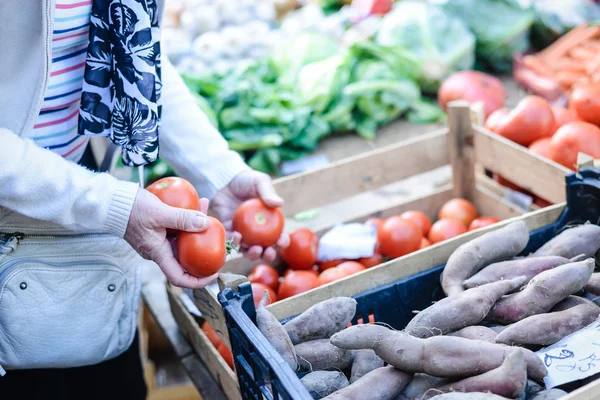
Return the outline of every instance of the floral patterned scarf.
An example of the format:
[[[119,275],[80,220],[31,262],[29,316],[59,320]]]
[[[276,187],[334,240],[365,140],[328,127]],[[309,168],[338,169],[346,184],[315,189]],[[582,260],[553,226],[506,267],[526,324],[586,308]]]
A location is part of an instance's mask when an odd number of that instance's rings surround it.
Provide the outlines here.
[[[78,133],[88,135],[106,136],[123,149],[122,156],[123,162],[129,166],[140,166],[156,160],[158,156],[158,132],[161,109],[159,102],[161,90],[161,65],[157,6],[155,0],[94,0],[91,15],[88,52],[86,62],[78,125]]]

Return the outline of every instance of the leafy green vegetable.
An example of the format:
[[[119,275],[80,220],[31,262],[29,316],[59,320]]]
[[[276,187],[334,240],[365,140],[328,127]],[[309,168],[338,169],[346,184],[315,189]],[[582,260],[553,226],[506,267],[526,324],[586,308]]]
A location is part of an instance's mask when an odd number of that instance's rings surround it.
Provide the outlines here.
[[[586,22],[596,23],[600,22],[600,5],[592,0],[563,0],[561,1],[533,0],[533,10],[535,14],[535,20],[532,29],[532,41],[537,48],[541,49],[546,47],[573,28]]]
[[[474,61],[475,37],[460,19],[450,14],[439,6],[419,1],[407,0],[397,3],[391,12],[384,16],[378,33],[376,37],[376,42],[381,45],[401,49],[417,61],[419,65],[419,82],[422,90],[429,93],[435,92],[444,78],[459,70],[472,69]]]
[[[529,48],[529,34],[533,19],[533,13],[529,10],[523,9],[516,0],[450,0],[445,3],[444,8],[451,13],[464,21],[475,34],[477,39],[476,50],[477,56],[483,60],[491,68],[498,71],[506,71],[511,69],[513,53],[522,52]]]

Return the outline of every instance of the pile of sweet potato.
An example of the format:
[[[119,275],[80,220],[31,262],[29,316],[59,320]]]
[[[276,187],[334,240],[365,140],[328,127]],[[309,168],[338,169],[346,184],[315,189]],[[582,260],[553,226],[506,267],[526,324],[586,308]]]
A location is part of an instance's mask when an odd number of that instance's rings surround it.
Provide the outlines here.
[[[543,379],[547,372],[544,364],[533,351],[556,342],[568,335],[585,327],[598,318],[600,309],[593,301],[600,293],[600,273],[594,274],[596,252],[600,249],[600,226],[587,224],[571,227],[563,231],[532,254],[519,257],[529,242],[529,232],[524,222],[517,221],[465,243],[450,256],[441,277],[441,284],[447,297],[416,314],[402,332],[377,324],[363,324],[348,326],[356,312],[356,300],[346,297],[337,297],[318,303],[283,326],[261,303],[257,311],[257,324],[260,330],[293,370],[307,373],[301,380],[314,399],[416,400],[427,399],[557,399],[567,393],[558,389],[544,390]]]

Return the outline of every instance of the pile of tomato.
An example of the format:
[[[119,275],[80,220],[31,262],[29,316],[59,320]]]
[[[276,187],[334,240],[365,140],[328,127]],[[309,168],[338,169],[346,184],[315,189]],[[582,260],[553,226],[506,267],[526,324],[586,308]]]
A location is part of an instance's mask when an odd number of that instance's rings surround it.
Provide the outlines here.
[[[264,264],[256,266],[247,277],[252,285],[256,307],[267,290],[271,303],[299,294],[325,284],[333,282],[382,263],[388,260],[397,258],[472,230],[484,227],[498,222],[497,217],[479,216],[477,209],[472,203],[464,199],[456,198],[445,203],[438,212],[438,219],[433,223],[426,214],[419,211],[407,211],[399,215],[385,219],[375,218],[368,219],[365,224],[373,225],[377,232],[377,242],[373,256],[353,260],[339,259],[318,262],[317,258],[319,241],[317,235],[309,229],[302,228],[290,233],[290,246],[280,251],[281,257],[285,265],[278,268]]]

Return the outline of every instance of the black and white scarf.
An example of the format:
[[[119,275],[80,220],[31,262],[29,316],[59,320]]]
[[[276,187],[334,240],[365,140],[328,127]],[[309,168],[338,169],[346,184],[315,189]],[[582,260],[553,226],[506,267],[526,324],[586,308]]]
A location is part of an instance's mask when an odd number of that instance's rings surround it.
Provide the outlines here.
[[[129,166],[140,166],[156,160],[158,156],[158,134],[161,109],[159,102],[161,91],[161,65],[157,6],[155,0],[93,0],[89,37],[89,43],[85,69],[78,125],[78,133],[86,135],[106,136],[123,149],[122,156],[123,162]]]

